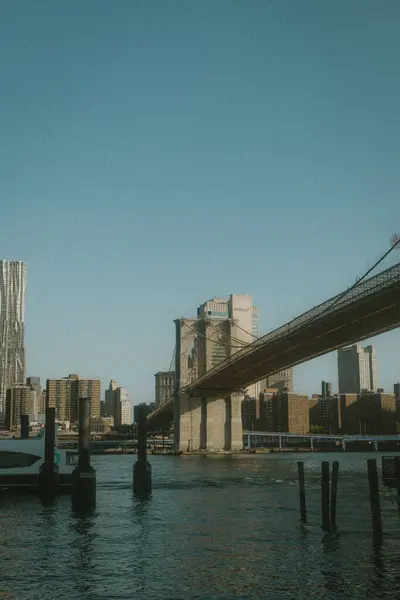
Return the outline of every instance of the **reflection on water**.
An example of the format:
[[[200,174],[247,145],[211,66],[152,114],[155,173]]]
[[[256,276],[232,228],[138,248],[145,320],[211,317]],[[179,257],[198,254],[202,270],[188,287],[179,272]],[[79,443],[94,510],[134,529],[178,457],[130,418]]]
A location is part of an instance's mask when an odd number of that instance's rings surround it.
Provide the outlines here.
[[[316,455],[275,455],[241,457],[153,457],[153,495],[147,499],[136,499],[131,492],[132,456],[95,457],[98,489],[96,511],[86,516],[74,516],[68,496],[46,504],[36,498],[0,497],[2,526],[0,530],[0,558],[2,567],[1,596],[22,600],[34,599],[81,600],[146,598],[155,599],[296,598],[322,599],[341,598],[395,598],[400,590],[400,523],[394,493],[384,490],[381,497],[384,531],[383,545],[377,549],[373,548],[368,495],[366,456],[341,454],[337,514],[338,531],[328,534],[321,531],[319,471],[321,461],[339,457]],[[301,458],[305,460],[308,524],[300,523],[299,516],[296,462]]]
[[[79,517],[75,516],[74,520],[70,524],[71,536],[70,540],[71,550],[71,555],[74,559],[74,564],[71,564],[71,574],[74,578],[76,590],[80,592],[82,598],[90,597],[93,589],[93,551],[95,538],[94,525],[94,521],[92,517]]]

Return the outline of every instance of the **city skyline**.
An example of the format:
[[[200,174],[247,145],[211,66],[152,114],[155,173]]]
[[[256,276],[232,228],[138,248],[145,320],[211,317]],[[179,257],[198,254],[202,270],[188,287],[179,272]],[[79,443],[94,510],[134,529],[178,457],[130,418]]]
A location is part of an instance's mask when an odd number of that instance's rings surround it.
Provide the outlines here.
[[[235,297],[244,299],[245,304],[250,306],[250,318],[248,326],[251,331],[247,332],[243,329],[244,339],[249,342],[259,333],[260,321],[260,312],[258,308],[252,304],[252,297],[248,294],[230,294],[229,296],[223,297],[215,297],[205,302],[198,307],[197,312],[203,318],[208,315],[210,307],[214,309],[220,307],[224,304],[223,312],[219,316],[226,318],[231,316],[233,310],[232,305],[229,309],[229,305],[232,304]],[[295,382],[295,369],[299,369],[299,366],[288,370],[289,375],[283,372],[290,382],[289,391],[294,391],[297,393],[305,393],[311,396],[316,393],[316,389],[302,390],[298,389]],[[129,404],[131,412],[134,405],[144,402],[151,404],[155,400],[153,387],[153,395],[143,398],[138,397],[132,402],[128,393],[125,399]],[[370,353],[373,357],[374,366],[372,378],[376,384],[372,389],[376,389],[378,385],[375,362],[376,358],[375,347],[370,345],[365,347],[365,351]],[[334,382],[333,393],[340,392],[339,375],[339,370],[338,368],[336,376],[330,379]],[[103,389],[106,394],[107,388],[102,377],[88,377],[87,379],[99,379],[101,384],[100,391],[102,397]],[[23,276],[24,282],[24,291],[25,293],[26,277],[27,270],[25,262],[17,261],[10,261],[14,263],[19,262],[24,266]],[[389,383],[386,388],[383,386],[386,392],[391,392],[398,378],[394,377],[393,381]],[[52,379],[61,379],[52,377],[45,376],[43,380]],[[349,348],[343,348],[338,354],[342,352],[351,349]],[[277,376],[272,376],[270,380],[274,381]],[[240,311],[245,310],[240,305],[238,309]],[[360,347],[359,342],[352,347]],[[353,390],[348,390],[344,393],[352,393]],[[23,310],[25,307],[25,297],[24,295]],[[309,361],[310,364],[319,358]],[[214,313],[211,317],[218,318]],[[331,352],[328,356],[335,354],[335,352]],[[380,383],[378,387],[383,387]],[[125,410],[125,415],[127,414],[127,410]],[[29,378],[33,377],[30,374]],[[379,337],[372,339],[378,339]],[[125,388],[120,389],[125,390]]]

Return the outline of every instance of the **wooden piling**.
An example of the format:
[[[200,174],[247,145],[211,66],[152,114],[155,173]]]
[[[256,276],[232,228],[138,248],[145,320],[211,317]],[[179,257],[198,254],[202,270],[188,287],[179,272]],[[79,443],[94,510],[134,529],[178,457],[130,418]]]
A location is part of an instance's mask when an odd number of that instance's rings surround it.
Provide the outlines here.
[[[56,427],[55,422],[55,408],[46,406],[45,423],[45,429],[44,442],[45,446],[44,453],[44,463],[41,465],[39,473],[39,488],[41,493],[45,495],[53,495],[57,493],[58,489],[58,466],[54,462],[55,440]]]
[[[306,523],[307,517],[306,506],[305,485],[304,468],[304,464],[301,460],[297,462],[298,471],[299,487],[300,509],[301,520]]]
[[[152,485],[152,479],[151,466],[147,459],[147,418],[143,408],[139,406],[137,424],[137,460],[134,464],[133,469],[133,490],[135,495],[141,498],[145,498],[151,493]]]
[[[90,463],[89,438],[90,434],[90,398],[79,398],[79,450],[78,465],[74,470],[72,476],[72,503],[73,509],[77,512],[90,509],[94,507],[96,503],[96,474],[95,470]]]
[[[27,414],[21,414],[20,417],[20,435],[21,439],[29,439],[29,425],[30,427],[29,419],[29,415]]]
[[[330,501],[329,494],[330,490],[329,479],[330,475],[329,470],[329,462],[322,462],[321,469],[321,497],[322,519],[322,527],[324,530],[328,530],[330,525],[330,516],[329,507]]]
[[[332,528],[336,528],[336,516],[337,494],[338,482],[339,466],[339,462],[334,460],[332,467],[331,495],[331,514],[330,523]]]
[[[396,481],[397,501],[397,502],[399,510],[400,510],[400,457],[398,456],[394,458],[395,473]]]
[[[369,489],[373,531],[373,539],[375,544],[380,544],[382,541],[382,528],[380,506],[378,473],[376,459],[368,459],[367,462],[368,473]]]

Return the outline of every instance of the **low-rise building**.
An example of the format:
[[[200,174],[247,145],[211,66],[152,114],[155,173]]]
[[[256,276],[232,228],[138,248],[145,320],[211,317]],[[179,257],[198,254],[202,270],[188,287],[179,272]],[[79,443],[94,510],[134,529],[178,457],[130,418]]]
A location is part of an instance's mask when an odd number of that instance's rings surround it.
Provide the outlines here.
[[[265,431],[283,432],[292,433],[304,434],[309,432],[309,399],[307,395],[292,393],[286,391],[278,392],[269,394],[265,393],[260,395],[262,408],[260,403],[260,421],[262,421]]]
[[[396,433],[396,406],[395,395],[389,393],[367,392],[360,395],[358,402],[358,416],[360,424],[360,432],[367,435],[372,434],[376,434],[387,435]]]
[[[106,417],[92,417],[90,423],[90,427],[91,433],[96,433],[103,434],[107,433],[113,429],[114,425],[114,419],[112,416]]]

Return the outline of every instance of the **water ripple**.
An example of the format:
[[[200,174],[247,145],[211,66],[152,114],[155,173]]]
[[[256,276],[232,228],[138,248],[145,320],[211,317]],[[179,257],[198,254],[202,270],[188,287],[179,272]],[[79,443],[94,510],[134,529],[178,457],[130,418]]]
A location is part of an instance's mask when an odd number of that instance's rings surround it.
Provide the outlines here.
[[[96,511],[90,516],[78,517],[73,514],[69,497],[59,497],[54,504],[44,504],[36,497],[0,496],[2,527],[0,531],[0,558],[2,569],[0,598],[19,600],[85,600],[145,598],[149,600],[224,600],[237,598],[330,600],[335,599],[394,599],[400,590],[400,521],[394,494],[386,489],[381,496],[385,543],[378,551],[373,548],[372,541],[365,456],[339,455],[341,465],[337,515],[338,531],[326,534],[321,531],[319,470],[321,460],[332,460],[332,455],[296,456],[265,455],[247,458],[152,457],[154,492],[146,502],[132,497],[132,456],[94,457],[98,483]],[[305,459],[309,523],[299,523],[296,460]]]

